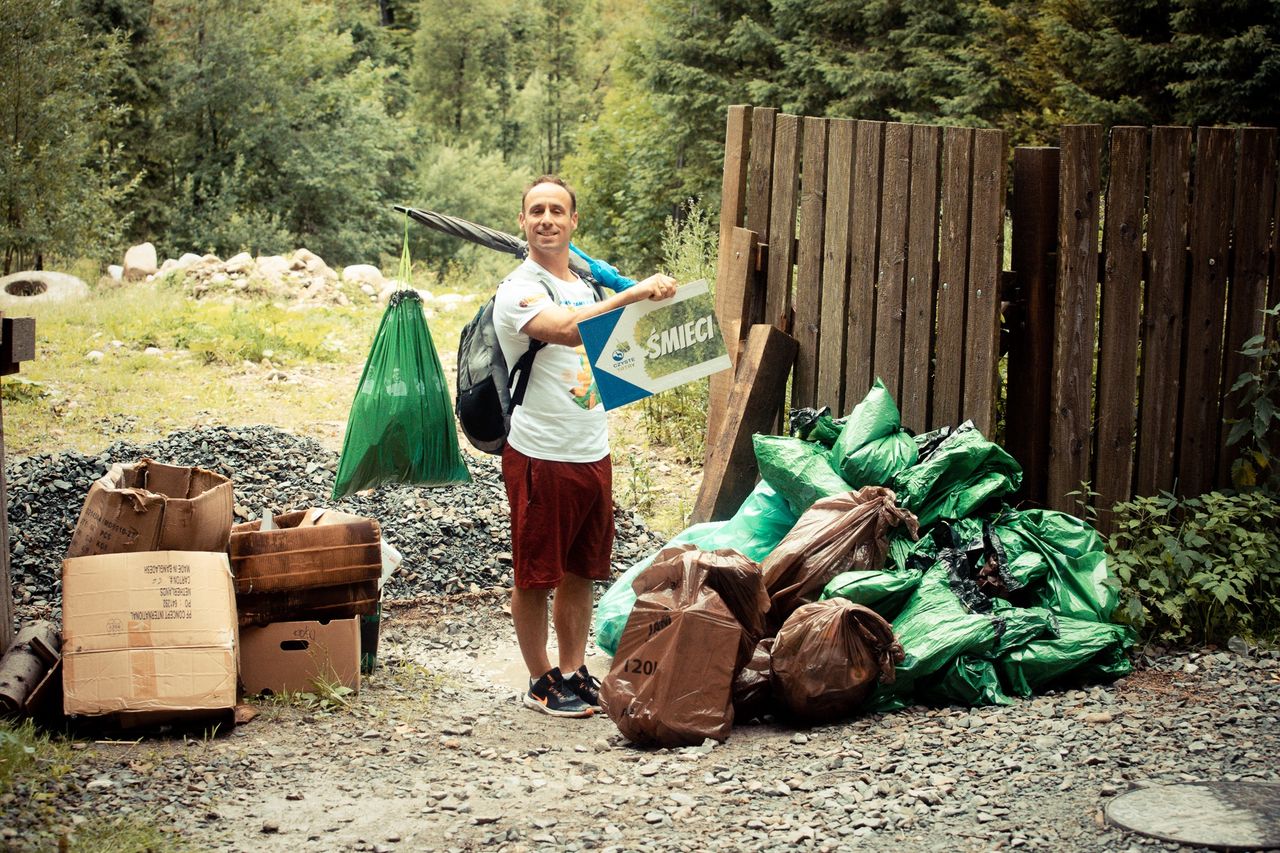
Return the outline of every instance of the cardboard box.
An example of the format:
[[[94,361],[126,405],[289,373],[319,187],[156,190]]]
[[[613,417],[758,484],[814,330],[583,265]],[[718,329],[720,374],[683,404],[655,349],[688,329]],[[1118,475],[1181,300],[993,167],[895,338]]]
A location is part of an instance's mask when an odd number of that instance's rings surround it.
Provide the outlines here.
[[[246,694],[293,692],[316,692],[316,682],[339,683],[358,691],[360,682],[360,638],[359,617],[321,621],[301,621],[279,622],[260,627],[242,628],[240,679]]]
[[[228,478],[203,468],[166,465],[149,459],[130,465],[118,464],[90,487],[67,553],[67,559],[99,554],[173,550],[213,552],[226,550],[233,520],[233,486]]]
[[[237,628],[233,583],[226,553],[160,551],[88,556],[63,561],[63,672],[64,710],[68,715],[139,714],[151,719],[196,716],[232,710],[236,704]]]
[[[372,519],[321,508],[284,513],[274,519],[275,529],[261,530],[259,520],[233,526],[228,546],[238,594],[301,590],[359,583],[380,579],[382,572],[380,524]]]

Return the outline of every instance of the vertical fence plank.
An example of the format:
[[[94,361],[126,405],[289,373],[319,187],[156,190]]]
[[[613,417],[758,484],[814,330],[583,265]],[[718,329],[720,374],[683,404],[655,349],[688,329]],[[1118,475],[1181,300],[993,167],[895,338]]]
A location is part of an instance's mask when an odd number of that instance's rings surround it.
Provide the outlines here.
[[[1000,313],[1000,281],[1003,259],[1006,148],[1004,131],[980,130],[975,132],[973,162],[969,265],[966,302],[964,377],[962,387],[965,417],[970,418],[985,435],[994,438],[997,408]]]
[[[829,127],[825,229],[823,247],[821,321],[819,336],[820,353],[817,368],[817,404],[829,406],[837,417],[845,413],[843,400],[846,320],[849,258],[850,213],[852,202],[854,149],[856,123],[850,119],[831,119]]]
[[[1173,488],[1181,375],[1182,340],[1191,136],[1189,127],[1154,127],[1152,132],[1151,171],[1148,223],[1149,269],[1143,311],[1142,357],[1136,494],[1149,495]]]
[[[1141,312],[1142,244],[1147,165],[1147,129],[1143,127],[1116,127],[1111,131],[1109,184],[1107,190],[1104,241],[1104,277],[1101,299],[1101,324],[1097,389],[1097,421],[1095,469],[1092,479],[1097,496],[1099,528],[1109,532],[1111,506],[1131,497],[1138,366],[1138,346]]]
[[[794,265],[801,144],[801,124],[798,115],[779,115],[776,120],[770,218],[768,270],[764,321],[790,333],[791,289]]]
[[[1224,346],[1224,368],[1221,382],[1223,410],[1217,485],[1230,485],[1231,464],[1238,455],[1238,446],[1226,445],[1231,422],[1253,413],[1240,411],[1238,393],[1229,393],[1239,375],[1253,365],[1240,352],[1246,340],[1263,331],[1262,309],[1266,307],[1267,270],[1270,246],[1270,218],[1276,183],[1275,164],[1276,129],[1271,128],[1246,128],[1241,130],[1239,170],[1237,175],[1234,220],[1234,247]]]
[[[1197,136],[1190,239],[1190,279],[1187,302],[1181,438],[1179,443],[1178,488],[1180,494],[1197,495],[1212,488],[1216,476],[1220,410],[1223,333],[1231,225],[1236,131],[1224,128],[1199,128]]]
[[[760,242],[767,245],[770,238],[771,195],[773,186],[774,141],[777,109],[756,107],[752,113],[751,144],[746,217],[748,230],[754,231]],[[743,328],[743,335],[752,324],[764,322],[766,293],[761,286],[763,276],[758,276],[753,283],[749,298],[748,322]]]
[[[970,184],[974,130],[947,126],[944,130],[943,151],[941,217],[937,306],[937,335],[934,353],[934,377],[930,429],[960,423],[964,346],[964,306],[968,266],[970,208]]]
[[[872,375],[881,379],[896,402],[901,396],[902,347],[905,321],[905,280],[911,151],[910,124],[889,123],[885,129],[879,239],[875,294],[876,314]]]
[[[1073,508],[1073,500],[1066,495],[1089,479],[1092,414],[1094,332],[1097,290],[1101,128],[1096,125],[1075,125],[1062,128],[1062,159],[1059,228],[1058,284],[1055,305],[1056,327],[1053,368],[1047,505],[1066,512]]]
[[[1023,467],[1024,475],[1020,496],[1036,505],[1044,505],[1047,481],[1054,319],[1053,293],[1056,268],[1060,149],[1018,147],[1014,153],[1012,229],[1012,264],[1016,280],[1017,319],[1011,326],[1008,357],[1005,448]]]
[[[851,254],[847,317],[845,381],[845,407],[850,408],[865,395],[872,381],[871,362],[874,342],[875,284],[881,186],[884,122],[858,121],[855,151],[853,205],[851,211]]]
[[[744,221],[750,146],[752,106],[729,106],[726,127],[725,158],[723,167],[720,233],[716,280],[715,307],[730,358],[736,363],[743,326],[744,301],[749,296],[743,288],[746,282],[729,278],[733,232]],[[733,383],[733,371],[723,371],[710,377],[708,389],[708,445],[712,444],[722,422],[725,404]]]
[[[820,118],[806,117],[803,122],[803,149],[794,304],[794,333],[798,346],[792,393],[792,407],[813,407],[817,405],[817,362],[820,344],[822,266],[825,219],[827,150],[827,122]]]
[[[906,279],[906,318],[903,342],[904,351],[901,392],[898,399],[903,423],[913,430],[922,431],[927,427],[933,338],[938,225],[939,164],[941,131],[937,126],[916,125],[912,128],[908,241]]]
[[[746,196],[750,143],[752,106],[747,105],[735,105],[728,108],[725,139],[725,152],[722,181],[720,220],[720,258],[725,257],[733,228],[742,225],[746,207]]]

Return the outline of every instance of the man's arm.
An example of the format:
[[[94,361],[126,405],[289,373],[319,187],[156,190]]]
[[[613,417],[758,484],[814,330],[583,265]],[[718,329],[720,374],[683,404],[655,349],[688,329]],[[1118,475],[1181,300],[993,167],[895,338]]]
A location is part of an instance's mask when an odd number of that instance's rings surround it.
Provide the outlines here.
[[[602,301],[571,310],[557,304],[550,304],[527,322],[520,331],[534,339],[572,347],[581,345],[581,337],[577,327],[578,322],[645,299],[662,300],[674,295],[677,285],[675,279],[661,274],[655,274],[633,286]]]

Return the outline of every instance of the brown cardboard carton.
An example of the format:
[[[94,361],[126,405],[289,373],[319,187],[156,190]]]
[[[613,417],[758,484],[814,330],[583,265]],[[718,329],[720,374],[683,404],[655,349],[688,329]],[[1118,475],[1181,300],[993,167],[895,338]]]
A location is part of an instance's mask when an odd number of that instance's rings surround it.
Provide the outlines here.
[[[277,529],[260,530],[260,520],[235,525],[230,532],[229,551],[238,594],[274,592],[353,584],[378,580],[382,572],[380,525],[375,520],[332,510],[314,508],[282,514],[273,519]]]
[[[130,465],[118,464],[90,487],[67,553],[68,559],[97,554],[174,550],[215,552],[226,550],[233,518],[233,486],[228,478],[203,468],[166,465],[149,459]]]
[[[63,672],[64,708],[67,715],[144,714],[151,718],[233,710],[236,701],[237,629],[233,585],[226,553],[159,551],[88,556],[63,561]]]
[[[360,680],[360,640],[359,617],[321,621],[302,621],[280,622],[260,627],[246,627],[241,631],[242,645],[240,679],[246,694],[293,692],[315,692],[317,681],[342,684],[358,692]]]

